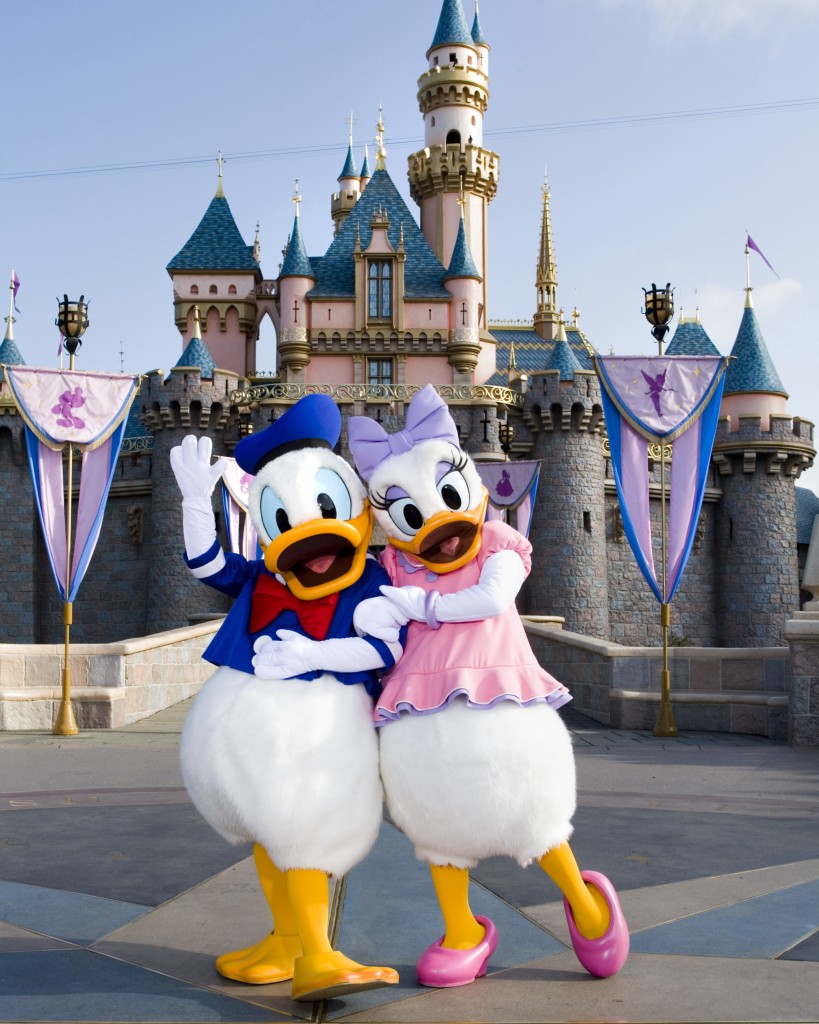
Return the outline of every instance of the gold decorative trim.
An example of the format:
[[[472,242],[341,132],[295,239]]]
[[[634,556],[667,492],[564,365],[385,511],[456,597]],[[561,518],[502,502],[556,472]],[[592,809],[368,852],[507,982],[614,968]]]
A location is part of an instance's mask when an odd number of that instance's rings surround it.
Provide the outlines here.
[[[309,384],[291,383],[271,383],[234,391],[230,397],[235,406],[246,406],[269,400],[295,401],[309,394],[324,394],[341,403],[389,400],[407,402],[421,389],[422,385]],[[504,387],[485,385],[437,385],[436,390],[443,399],[454,402],[491,402],[522,409],[524,396]]]

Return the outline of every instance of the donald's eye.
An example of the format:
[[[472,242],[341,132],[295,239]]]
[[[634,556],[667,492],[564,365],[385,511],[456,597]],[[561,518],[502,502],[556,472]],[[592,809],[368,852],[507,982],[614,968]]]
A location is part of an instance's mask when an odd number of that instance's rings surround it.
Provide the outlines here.
[[[332,470],[323,467],[316,475],[316,500],[323,518],[347,520],[351,519],[352,505],[352,500],[348,489],[340,476]]]
[[[441,479],[438,485],[438,491],[447,508],[453,511],[458,511],[468,508],[470,503],[469,489],[466,481],[461,472],[457,470],[452,470]]]
[[[390,502],[388,509],[388,514],[400,531],[410,536],[415,536],[424,524],[424,517],[412,499],[408,497]]]
[[[290,529],[291,525],[281,499],[271,487],[265,487],[260,498],[260,513],[263,526],[271,540]]]

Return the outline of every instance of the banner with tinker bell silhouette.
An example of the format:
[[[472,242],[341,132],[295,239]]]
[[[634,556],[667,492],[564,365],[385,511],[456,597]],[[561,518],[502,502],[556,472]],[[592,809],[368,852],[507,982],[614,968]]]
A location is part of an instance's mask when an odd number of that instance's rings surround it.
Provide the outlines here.
[[[242,555],[249,560],[259,557],[258,539],[248,513],[248,502],[249,490],[254,478],[243,470],[233,458],[223,457],[225,468],[222,477],[222,507],[231,551]]]
[[[24,422],[28,461],[47,552],[60,595],[64,601],[73,602],[98,540],[105,506],[127,423],[127,415],[136,392],[137,378],[130,375],[73,371],[6,365],[4,369],[17,408]],[[82,452],[82,467],[72,565],[67,567],[66,502],[63,474],[63,451],[69,444]]]
[[[540,461],[516,461],[503,463],[478,463],[477,468],[489,494],[489,504],[487,512],[487,519],[501,519],[506,518],[510,525],[527,538],[531,524],[540,471]]]
[[[722,357],[668,356],[618,356],[595,357],[594,364],[600,380],[606,426],[611,452],[612,468],[620,504],[624,530],[640,570],[660,603],[669,604],[677,589],[693,543],[707,479],[728,360]],[[648,444],[667,445],[673,443],[672,453],[668,532],[667,567],[664,581],[658,582],[653,559],[649,493]]]

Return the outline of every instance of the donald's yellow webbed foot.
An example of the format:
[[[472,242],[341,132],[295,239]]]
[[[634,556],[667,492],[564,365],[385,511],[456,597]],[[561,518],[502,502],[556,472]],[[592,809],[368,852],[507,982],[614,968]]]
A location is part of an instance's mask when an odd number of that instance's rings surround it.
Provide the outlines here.
[[[247,984],[261,985],[278,983],[293,978],[296,959],[302,955],[302,944],[300,938],[295,935],[279,936],[272,932],[255,944],[244,949],[224,954],[217,958],[215,965],[218,972],[225,978]]]
[[[292,989],[292,998],[297,1001],[311,1001],[327,999],[356,992],[383,987],[397,983],[399,979],[398,973],[391,968],[378,966],[366,966],[356,963],[337,950],[298,957],[296,961]]]

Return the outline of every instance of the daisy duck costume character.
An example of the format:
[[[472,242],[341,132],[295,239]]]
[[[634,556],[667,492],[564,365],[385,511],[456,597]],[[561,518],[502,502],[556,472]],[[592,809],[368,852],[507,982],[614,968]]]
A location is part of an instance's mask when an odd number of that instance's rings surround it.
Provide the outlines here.
[[[383,812],[376,734],[372,724],[372,699],[379,690],[378,672],[392,665],[402,651],[398,639],[360,638],[353,629],[353,609],[389,581],[383,569],[367,554],[373,518],[364,489],[350,466],[331,451],[340,434],[341,414],[328,396],[304,397],[264,431],[241,440],[234,451],[237,463],[254,478],[249,494],[249,512],[264,557],[254,560],[222,550],[216,537],[210,494],[224,467],[211,462],[211,440],[189,436],[171,452],[171,464],[181,490],[186,561],[194,576],[236,600],[203,657],[219,666],[196,697],[181,737],[182,778],[196,807],[214,829],[232,843],[252,842],[257,873],[274,921],[274,930],[253,945],[218,957],[215,967],[223,976],[252,985],[291,980],[295,1000],[315,1000],[396,983],[399,975],[391,968],[362,965],[333,950],[328,935],[328,875],[342,876],[366,856],[377,835]]]
[[[530,568],[531,544],[502,521],[484,522],[488,496],[473,463],[460,447],[457,430],[446,406],[429,384],[409,402],[405,430],[389,435],[373,420],[355,416],[349,423],[349,444],[359,472],[368,484],[371,504],[389,542],[381,558],[394,585],[382,588],[383,597],[361,603],[356,610],[356,627],[394,640],[401,625],[410,622],[404,655],[387,677],[374,711],[380,737],[381,771],[390,815],[415,845],[417,857],[428,861],[446,932],[422,954],[417,964],[418,980],[426,986],[447,987],[466,984],[485,974],[499,937],[491,920],[473,915],[468,903],[468,869],[486,856],[511,855],[523,866],[535,861],[561,889],[573,948],[583,967],[600,978],[615,974],[627,959],[629,936],[615,890],[603,874],[579,870],[569,843],[576,804],[575,768],[570,736],[556,709],[571,699],[566,688],[538,665],[513,602]]]

